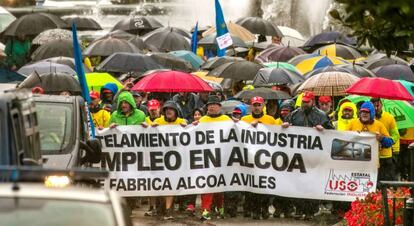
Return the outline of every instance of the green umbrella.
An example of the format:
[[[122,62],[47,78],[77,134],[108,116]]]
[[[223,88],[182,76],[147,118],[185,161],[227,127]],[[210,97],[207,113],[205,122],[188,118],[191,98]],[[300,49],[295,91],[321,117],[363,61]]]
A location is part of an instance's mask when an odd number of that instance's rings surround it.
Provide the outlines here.
[[[103,86],[107,83],[115,83],[118,87],[119,89],[123,88],[123,85],[115,78],[109,74],[107,73],[87,73],[85,74],[88,87],[90,91],[94,90],[99,92],[102,86]]]
[[[296,72],[300,74],[300,72],[298,72],[295,66],[291,64],[284,62],[266,62],[268,63],[263,63],[264,66],[268,68],[283,68],[291,71]]]
[[[414,127],[414,106],[408,102],[406,101],[390,100],[386,99],[382,99],[383,106],[383,110],[393,115],[397,123],[397,125],[398,129],[402,129]],[[343,98],[346,99],[356,104],[357,103],[361,101],[369,101],[371,97],[353,95]]]
[[[404,80],[396,80],[403,85],[412,96],[414,96],[414,83]]]

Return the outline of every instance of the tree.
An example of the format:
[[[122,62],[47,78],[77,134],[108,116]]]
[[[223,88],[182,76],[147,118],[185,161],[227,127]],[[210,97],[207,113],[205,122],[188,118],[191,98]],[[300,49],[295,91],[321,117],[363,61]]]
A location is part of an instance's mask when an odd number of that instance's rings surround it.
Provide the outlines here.
[[[358,44],[360,45],[365,44],[367,40],[370,45],[379,50],[384,50],[389,56],[393,50],[400,52],[407,50],[414,37],[414,0],[336,0],[344,10],[344,13],[340,13],[337,8],[330,11],[330,15],[335,19],[339,20],[341,24],[352,29],[353,31],[353,35],[358,38]]]

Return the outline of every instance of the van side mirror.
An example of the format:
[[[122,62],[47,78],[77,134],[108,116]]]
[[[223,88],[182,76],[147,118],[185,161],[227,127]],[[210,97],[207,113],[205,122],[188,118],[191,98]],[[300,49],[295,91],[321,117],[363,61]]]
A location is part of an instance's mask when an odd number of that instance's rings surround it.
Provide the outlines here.
[[[102,149],[101,144],[98,139],[91,139],[86,142],[86,143],[82,141],[80,143],[80,147],[86,152],[84,157],[81,160],[81,164],[88,163],[94,164],[95,163],[99,163],[101,159],[101,155]]]

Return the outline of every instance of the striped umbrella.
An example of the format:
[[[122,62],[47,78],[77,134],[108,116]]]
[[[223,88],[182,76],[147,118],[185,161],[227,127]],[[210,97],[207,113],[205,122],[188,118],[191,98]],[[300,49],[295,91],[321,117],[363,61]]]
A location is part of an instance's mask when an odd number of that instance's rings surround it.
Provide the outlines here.
[[[344,91],[357,81],[359,80],[359,78],[351,74],[343,72],[325,72],[316,75],[308,79],[298,88],[298,92],[311,91],[317,96],[344,96],[348,94]]]
[[[329,56],[323,56],[319,55],[314,57],[308,58],[302,61],[295,65],[298,70],[303,74],[305,74],[309,72],[318,68],[335,65],[348,64],[350,63],[340,58]]]
[[[314,53],[315,53],[327,56],[341,57],[341,58],[349,60],[350,59],[356,59],[363,56],[357,51],[357,50],[349,46],[340,44],[333,44],[329,45],[323,46],[315,50]]]

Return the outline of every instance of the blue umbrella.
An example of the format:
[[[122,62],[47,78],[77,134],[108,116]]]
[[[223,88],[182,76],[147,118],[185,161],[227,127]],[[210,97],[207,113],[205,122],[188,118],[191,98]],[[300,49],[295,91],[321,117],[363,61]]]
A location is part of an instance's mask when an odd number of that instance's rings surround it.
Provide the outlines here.
[[[191,63],[191,64],[195,69],[199,69],[204,62],[201,58],[192,52],[190,51],[182,50],[178,50],[180,51],[173,51],[169,53],[172,54],[178,57]]]

